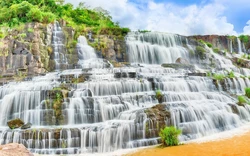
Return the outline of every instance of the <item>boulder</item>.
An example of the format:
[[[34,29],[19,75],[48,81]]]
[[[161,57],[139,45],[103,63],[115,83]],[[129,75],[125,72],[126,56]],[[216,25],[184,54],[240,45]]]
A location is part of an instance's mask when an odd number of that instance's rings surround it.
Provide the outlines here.
[[[15,143],[11,143],[13,144],[0,145],[0,156],[35,156],[30,152],[28,151],[24,145]]]
[[[7,122],[8,125],[10,129],[13,129],[18,128],[24,125],[24,123],[21,119],[17,118],[18,119],[14,119]]]
[[[178,64],[183,64],[188,65],[191,63],[187,62],[189,61],[183,58],[179,58],[174,62]]]
[[[21,125],[21,129],[27,129],[31,128],[32,124],[31,123],[28,123],[24,124],[22,127]]]

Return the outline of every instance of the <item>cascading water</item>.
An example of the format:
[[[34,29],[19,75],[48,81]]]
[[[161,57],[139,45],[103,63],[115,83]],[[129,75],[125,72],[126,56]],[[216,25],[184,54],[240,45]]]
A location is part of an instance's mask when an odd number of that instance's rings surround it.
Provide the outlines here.
[[[242,53],[242,49],[241,42],[239,38],[237,38],[238,48],[238,53],[241,54]]]
[[[167,63],[175,63],[176,59],[180,57],[186,58],[188,55],[188,51],[182,45],[182,37],[178,35],[171,34],[167,34],[150,32],[151,33],[143,33],[145,34],[137,33],[132,33],[128,34],[127,39],[127,49],[129,52],[129,61],[133,63],[158,64]]]
[[[78,64],[83,68],[105,68],[105,67],[110,65],[109,62],[102,59],[97,58],[97,56],[94,49],[90,46],[88,44],[86,37],[82,36],[79,36],[78,41],[77,47],[78,53],[78,57],[79,59]]]
[[[162,102],[163,107],[170,115],[165,117],[163,122],[178,127],[182,130],[181,141],[189,140],[238,127],[250,121],[250,106],[247,105],[243,107],[236,104],[236,99],[231,97],[229,93],[218,89],[211,78],[196,76],[187,76],[188,70],[177,70],[170,68],[164,68],[157,64],[169,62],[174,63],[177,58],[181,57],[188,59],[186,48],[182,47],[182,36],[156,33],[141,34],[137,33],[131,33],[126,38],[130,63],[143,63],[139,66],[135,66],[119,68],[105,68],[93,67],[84,61],[96,60],[97,58],[92,48],[88,46],[85,38],[80,36],[78,45],[79,63],[84,68],[92,67],[92,69],[74,69],[61,72],[50,73],[45,76],[35,77],[32,81],[11,83],[0,87],[0,145],[12,142],[22,143],[34,153],[47,154],[58,154],[97,153],[111,152],[120,149],[140,147],[158,144],[160,140],[158,134],[159,122],[157,118],[152,118],[155,114],[148,114],[151,108],[159,103],[155,96],[155,90],[160,89],[163,94]],[[249,80],[237,79],[225,79],[229,92],[244,92],[243,88],[250,85]],[[33,128],[26,130],[15,129],[11,130],[6,127],[6,122],[14,118],[20,118],[33,124]],[[57,91],[61,87],[62,93]],[[243,70],[246,74],[250,71]]]
[[[63,43],[63,32],[61,27],[60,26],[59,22],[56,21],[54,24],[53,30],[52,43],[53,50],[54,56],[55,65],[55,69],[58,70],[61,68],[61,64],[66,64],[67,66],[67,58],[65,56],[65,45]]]

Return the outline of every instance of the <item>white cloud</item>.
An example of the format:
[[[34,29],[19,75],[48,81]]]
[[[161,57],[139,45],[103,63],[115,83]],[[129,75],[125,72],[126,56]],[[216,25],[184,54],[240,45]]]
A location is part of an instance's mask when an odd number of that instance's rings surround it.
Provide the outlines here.
[[[244,32],[242,33],[250,35],[250,19],[246,24],[248,25],[246,26],[245,26],[243,30]]]
[[[213,2],[210,4],[206,4],[199,6],[195,5],[185,6],[178,6],[171,3],[157,3],[152,0],[143,1],[137,0],[137,3],[132,3],[127,0],[110,0],[106,1],[100,0],[79,0],[72,2],[76,4],[82,1],[92,7],[101,7],[109,11],[114,21],[119,21],[122,26],[126,27],[130,27],[132,30],[143,29],[166,32],[182,34],[183,35],[206,34],[237,34],[234,30],[234,26],[228,22],[226,17],[222,15],[225,9],[221,3]],[[71,2],[68,0],[66,0],[66,2]]]

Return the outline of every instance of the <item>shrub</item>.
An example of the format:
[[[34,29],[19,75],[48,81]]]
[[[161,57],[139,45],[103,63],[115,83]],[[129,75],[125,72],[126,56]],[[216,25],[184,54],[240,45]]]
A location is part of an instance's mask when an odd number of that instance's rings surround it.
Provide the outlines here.
[[[249,99],[250,97],[250,88],[248,87],[246,88],[245,89],[245,94]]]
[[[239,102],[237,103],[242,104],[247,103],[247,101],[245,97],[243,96],[238,96],[238,100]]]
[[[247,43],[248,43],[249,39],[249,36],[245,35],[240,35],[239,37],[242,42]]]
[[[210,48],[212,48],[212,44],[208,42],[205,44]]]
[[[219,80],[219,81],[224,79],[226,77],[222,74],[214,74],[213,77],[213,79],[218,80]]]
[[[160,131],[159,135],[161,138],[163,147],[164,146],[175,146],[179,144],[178,136],[181,134],[181,130],[178,129],[173,126],[169,127],[166,127]]]

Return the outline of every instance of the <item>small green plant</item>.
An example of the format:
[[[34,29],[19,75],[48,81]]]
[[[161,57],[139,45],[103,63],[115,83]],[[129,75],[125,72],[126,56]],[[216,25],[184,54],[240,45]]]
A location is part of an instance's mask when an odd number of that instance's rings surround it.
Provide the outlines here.
[[[207,77],[211,77],[212,75],[213,74],[209,71],[208,73],[207,71]]]
[[[230,71],[227,76],[229,78],[235,78],[234,72],[232,71]]]
[[[219,49],[218,48],[214,48],[213,51],[213,52],[218,53],[219,51]]]
[[[174,146],[179,145],[179,142],[178,137],[181,133],[181,130],[178,129],[173,126],[169,127],[166,127],[160,131],[159,136],[161,137],[162,143],[162,144],[164,147],[169,146]]]
[[[222,74],[214,74],[213,77],[213,79],[218,80],[219,80],[219,81],[224,79],[226,77]]]
[[[207,42],[206,41],[206,45],[210,48],[214,47],[213,46],[211,43]]]
[[[163,99],[163,95],[161,91],[162,90],[157,89],[159,90],[156,90],[156,95],[155,96],[157,100],[158,98],[158,102],[161,103],[162,103]]]
[[[29,27],[27,31],[30,33],[33,33],[34,31],[34,29],[30,28]]]
[[[245,97],[243,96],[238,96],[238,104],[242,104],[247,103],[247,101]]]
[[[250,87],[246,87],[248,88],[245,88],[245,94],[249,99],[250,97]]]

